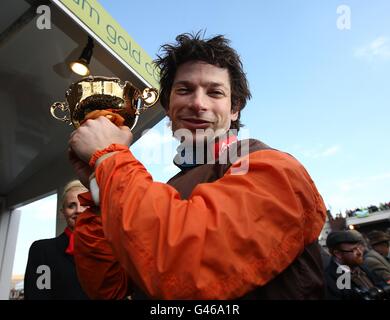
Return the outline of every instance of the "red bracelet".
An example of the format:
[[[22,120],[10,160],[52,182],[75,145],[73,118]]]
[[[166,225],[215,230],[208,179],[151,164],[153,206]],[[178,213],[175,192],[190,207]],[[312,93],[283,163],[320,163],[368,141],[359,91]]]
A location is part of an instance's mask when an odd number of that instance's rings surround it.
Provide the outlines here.
[[[96,163],[99,158],[105,154],[116,151],[129,151],[128,146],[123,145],[119,144],[112,144],[107,147],[103,149],[99,150],[96,151],[91,157],[89,161],[89,166],[94,169]]]

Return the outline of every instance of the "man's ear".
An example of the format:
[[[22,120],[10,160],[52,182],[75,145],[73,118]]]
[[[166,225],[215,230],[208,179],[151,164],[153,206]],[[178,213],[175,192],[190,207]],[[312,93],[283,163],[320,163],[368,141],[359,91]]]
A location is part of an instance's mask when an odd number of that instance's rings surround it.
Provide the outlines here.
[[[232,108],[231,113],[231,121],[235,121],[239,118],[238,117],[240,111],[238,107],[235,109],[236,108]],[[237,110],[238,111],[233,111],[233,110]]]
[[[337,259],[341,261],[342,259],[342,255],[336,248],[334,251],[333,249],[333,254]]]

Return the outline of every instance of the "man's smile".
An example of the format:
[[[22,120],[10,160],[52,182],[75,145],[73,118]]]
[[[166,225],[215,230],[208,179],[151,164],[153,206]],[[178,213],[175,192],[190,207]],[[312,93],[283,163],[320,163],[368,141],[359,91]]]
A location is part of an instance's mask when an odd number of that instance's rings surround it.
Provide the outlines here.
[[[180,119],[180,121],[184,127],[191,130],[192,129],[205,129],[210,127],[210,124],[211,126],[213,122],[208,120],[194,117],[184,117]]]

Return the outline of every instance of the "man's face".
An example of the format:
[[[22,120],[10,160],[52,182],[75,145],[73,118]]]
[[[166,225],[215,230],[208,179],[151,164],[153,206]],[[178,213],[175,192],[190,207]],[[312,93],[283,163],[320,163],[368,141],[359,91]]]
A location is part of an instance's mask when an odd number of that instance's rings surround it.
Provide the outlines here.
[[[389,253],[389,242],[383,242],[372,246],[373,249],[382,255],[382,256],[387,257]]]
[[[360,265],[363,263],[363,253],[361,245],[358,243],[343,243],[341,244],[340,244],[338,249],[335,250],[335,254],[338,259],[339,259],[341,263],[349,266],[352,267]]]
[[[174,133],[180,129],[187,129],[190,134],[193,141],[202,141],[206,138],[211,139],[224,133],[230,128],[231,122],[237,120],[238,116],[238,112],[232,113],[230,77],[227,69],[222,68],[199,61],[191,61],[181,65],[177,70],[170,95],[170,102],[167,114],[172,122],[172,129]]]

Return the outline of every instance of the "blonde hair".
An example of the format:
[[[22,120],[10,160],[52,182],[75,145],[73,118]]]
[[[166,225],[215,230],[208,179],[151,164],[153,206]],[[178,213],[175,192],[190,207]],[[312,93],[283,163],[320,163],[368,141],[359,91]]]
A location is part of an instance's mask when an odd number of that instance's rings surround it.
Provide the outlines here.
[[[62,208],[64,205],[65,197],[68,192],[73,189],[84,189],[85,191],[89,191],[88,190],[79,180],[73,180],[69,182],[65,185],[65,186],[63,191],[61,201],[62,199]]]

